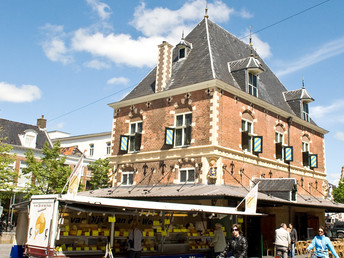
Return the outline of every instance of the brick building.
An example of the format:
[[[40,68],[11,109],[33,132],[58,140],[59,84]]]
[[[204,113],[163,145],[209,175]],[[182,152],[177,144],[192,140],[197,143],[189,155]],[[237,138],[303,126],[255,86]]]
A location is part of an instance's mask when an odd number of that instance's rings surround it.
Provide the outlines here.
[[[324,136],[328,131],[319,127],[309,116],[308,105],[313,99],[302,84],[298,90],[288,91],[285,87],[253,49],[252,43],[246,44],[210,20],[206,17],[185,37],[175,47],[166,42],[159,45],[158,65],[121,101],[109,105],[114,109],[112,139],[112,154],[109,161],[113,167],[113,188],[93,191],[90,195],[95,196],[118,197],[141,199],[168,200],[174,202],[195,203],[213,205],[235,206],[257,181],[261,181],[259,188],[258,211],[269,215],[261,219],[253,218],[243,221],[248,238],[254,239],[258,234],[250,236],[251,228],[259,228],[268,244],[273,242],[274,231],[281,222],[294,222],[301,238],[307,238],[307,228],[315,228],[323,223],[325,210],[337,211],[344,208],[326,199],[327,181],[326,182]]]

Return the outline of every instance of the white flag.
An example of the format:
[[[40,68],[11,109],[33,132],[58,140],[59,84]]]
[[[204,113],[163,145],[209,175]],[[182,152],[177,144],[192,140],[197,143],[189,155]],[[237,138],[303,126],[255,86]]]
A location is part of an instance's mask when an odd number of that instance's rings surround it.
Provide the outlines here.
[[[84,155],[81,155],[80,159],[79,160],[69,178],[69,185],[67,193],[67,196],[72,197],[74,198],[78,191],[81,176],[83,167],[83,163]]]
[[[259,183],[257,183],[251,190],[247,195],[245,198],[245,212],[252,213],[256,213],[257,204],[258,194],[258,187]]]

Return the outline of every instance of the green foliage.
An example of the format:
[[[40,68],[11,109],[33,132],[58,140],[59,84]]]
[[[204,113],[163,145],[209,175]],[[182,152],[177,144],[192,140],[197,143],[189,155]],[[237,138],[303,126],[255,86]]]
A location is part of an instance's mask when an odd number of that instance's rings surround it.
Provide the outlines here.
[[[334,200],[334,201],[340,203],[344,203],[344,179],[343,179],[341,180],[340,180],[337,187],[333,189],[333,194],[332,192]]]
[[[56,194],[61,192],[69,177],[71,173],[71,169],[68,165],[64,165],[66,158],[60,155],[60,143],[57,141],[51,149],[47,141],[43,147],[41,160],[37,160],[34,155],[31,149],[25,153],[27,165],[27,167],[23,169],[23,174],[27,175],[31,175],[33,180],[28,183],[25,189],[26,194],[27,193],[26,197],[30,197],[31,195],[48,194]]]
[[[92,171],[93,176],[92,176],[90,181],[89,182],[91,191],[92,190],[101,188],[105,188],[109,186],[108,176],[109,168],[110,170],[109,161],[106,157],[106,159],[99,159],[93,163],[89,165],[88,164],[88,169]]]
[[[12,165],[15,160],[15,154],[10,154],[11,149],[12,151],[12,146],[7,144],[3,143],[3,138],[0,138],[0,184],[1,188],[4,192],[8,191],[12,192],[15,187],[15,183],[18,176],[18,172],[13,169],[14,168],[8,166]]]

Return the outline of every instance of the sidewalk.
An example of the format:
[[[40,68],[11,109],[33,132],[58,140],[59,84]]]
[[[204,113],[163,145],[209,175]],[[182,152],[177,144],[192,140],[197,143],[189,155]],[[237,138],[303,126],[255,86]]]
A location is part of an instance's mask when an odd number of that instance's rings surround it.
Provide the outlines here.
[[[9,258],[10,256],[11,249],[13,245],[14,244],[0,244],[0,257],[3,258]]]

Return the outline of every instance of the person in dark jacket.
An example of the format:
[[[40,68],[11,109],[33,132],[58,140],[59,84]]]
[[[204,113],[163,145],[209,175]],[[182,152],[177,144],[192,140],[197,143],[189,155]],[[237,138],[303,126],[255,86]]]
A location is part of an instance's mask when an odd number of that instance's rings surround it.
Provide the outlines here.
[[[234,224],[232,227],[232,233],[233,237],[229,240],[225,249],[218,257],[220,258],[224,257],[228,257],[227,256],[230,251],[231,254],[230,258],[231,257],[238,258],[247,258],[247,256],[248,244],[246,239],[242,234],[242,232],[238,224]]]
[[[289,223],[290,234],[291,242],[291,247],[289,251],[289,257],[294,258],[295,256],[295,244],[298,240],[297,233],[296,229],[293,227],[292,223]]]

